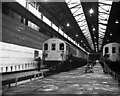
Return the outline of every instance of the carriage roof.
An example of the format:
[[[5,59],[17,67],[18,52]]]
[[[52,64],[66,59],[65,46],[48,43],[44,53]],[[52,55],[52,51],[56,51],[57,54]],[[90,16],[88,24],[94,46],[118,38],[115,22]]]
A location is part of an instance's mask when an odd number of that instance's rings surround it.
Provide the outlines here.
[[[62,42],[60,43],[66,43],[66,42],[58,38],[51,38],[43,42],[43,44],[48,42],[55,41],[60,42],[58,43]]]
[[[103,46],[106,47],[104,46],[114,45],[120,45],[120,43],[114,42],[110,43],[108,43]]]

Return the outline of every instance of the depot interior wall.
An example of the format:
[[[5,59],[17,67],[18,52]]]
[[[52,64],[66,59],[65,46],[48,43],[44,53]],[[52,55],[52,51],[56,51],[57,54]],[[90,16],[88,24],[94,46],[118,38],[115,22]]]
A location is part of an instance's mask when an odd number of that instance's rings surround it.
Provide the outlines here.
[[[37,67],[35,59],[36,55],[36,52],[42,59],[42,43],[49,38],[49,37],[27,26],[19,22],[13,18],[10,17],[3,14],[2,17],[2,40],[0,42],[1,49],[0,54],[0,61],[3,61],[1,62],[0,63],[0,72],[7,72],[23,70],[31,69],[35,69]]]

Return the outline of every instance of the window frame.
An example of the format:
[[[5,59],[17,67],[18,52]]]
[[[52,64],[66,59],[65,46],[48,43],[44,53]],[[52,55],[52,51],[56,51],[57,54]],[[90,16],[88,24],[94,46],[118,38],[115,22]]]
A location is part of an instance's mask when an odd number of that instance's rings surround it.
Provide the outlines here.
[[[116,53],[116,47],[112,47],[112,53]]]
[[[48,50],[48,43],[44,43],[44,50]],[[46,45],[46,46],[45,47],[45,45]]]
[[[51,46],[51,50],[54,51],[56,50],[56,43],[52,43]]]
[[[65,47],[64,47],[64,43],[60,43],[59,46],[59,50],[64,50]],[[61,46],[62,44],[63,46]]]
[[[105,47],[105,53],[110,53],[109,52],[109,47]],[[106,51],[107,51],[108,52],[106,52]]]

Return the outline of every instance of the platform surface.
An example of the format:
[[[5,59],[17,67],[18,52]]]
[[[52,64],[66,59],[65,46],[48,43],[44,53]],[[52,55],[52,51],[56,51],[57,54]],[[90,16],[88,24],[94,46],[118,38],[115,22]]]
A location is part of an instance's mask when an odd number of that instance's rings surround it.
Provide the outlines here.
[[[43,96],[49,94],[54,94],[54,96],[60,94],[94,94],[98,94],[97,96],[101,94],[102,95],[107,96],[103,94],[106,94],[116,96],[116,95],[120,96],[120,87],[118,86],[118,82],[114,80],[114,78],[107,74],[104,74],[102,70],[102,68],[99,63],[92,69],[93,71],[93,73],[85,73],[85,67],[78,68],[70,71],[68,72],[64,72],[41,79],[39,79],[23,84],[13,87],[9,90],[8,88],[6,89],[3,88],[3,94],[8,95],[12,95],[10,96],[17,95],[15,96],[19,95],[21,96],[23,94],[26,96]]]
[[[3,80],[13,79],[13,78],[26,76],[39,73],[46,71],[48,70],[46,69],[42,69],[39,71],[35,70],[33,71],[29,71],[17,73],[6,74],[2,75],[2,80],[5,81]]]

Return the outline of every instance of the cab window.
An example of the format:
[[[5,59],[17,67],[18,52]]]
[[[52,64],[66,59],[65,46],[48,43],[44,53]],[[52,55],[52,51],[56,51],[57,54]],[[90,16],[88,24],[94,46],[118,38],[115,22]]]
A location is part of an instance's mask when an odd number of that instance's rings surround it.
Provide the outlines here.
[[[54,43],[52,43],[52,48],[50,49],[55,50],[56,48],[56,44]]]
[[[112,47],[112,53],[116,53],[116,47]]]
[[[64,50],[64,43],[60,43],[60,48],[58,49],[63,50]]]
[[[108,47],[105,47],[105,53],[108,53],[109,51]]]
[[[46,42],[44,45],[44,50],[48,50],[48,44]]]

